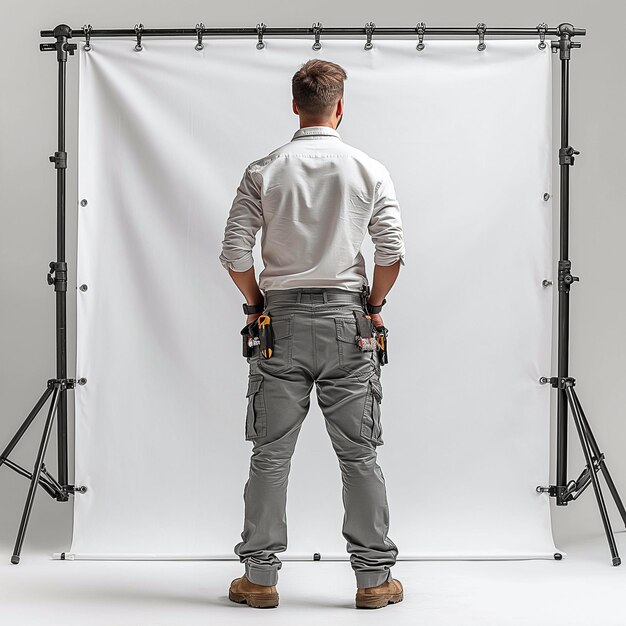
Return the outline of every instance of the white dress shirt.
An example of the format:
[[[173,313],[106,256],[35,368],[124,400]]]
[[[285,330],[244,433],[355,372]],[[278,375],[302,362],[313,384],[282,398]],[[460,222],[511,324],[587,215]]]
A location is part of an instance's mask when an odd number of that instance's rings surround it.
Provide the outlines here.
[[[404,264],[404,243],[399,206],[390,173],[382,164],[362,151],[343,142],[337,130],[326,126],[310,126],[298,129],[290,142],[274,150],[266,157],[252,162],[247,166],[238,188],[227,220],[220,259],[223,266],[239,272],[249,269],[253,264],[252,251],[258,230],[262,228],[261,253],[265,268],[259,273],[259,287],[262,291],[303,287],[333,287],[359,291],[363,285],[368,285],[363,256],[359,250],[368,231],[375,246],[374,263],[379,265]]]

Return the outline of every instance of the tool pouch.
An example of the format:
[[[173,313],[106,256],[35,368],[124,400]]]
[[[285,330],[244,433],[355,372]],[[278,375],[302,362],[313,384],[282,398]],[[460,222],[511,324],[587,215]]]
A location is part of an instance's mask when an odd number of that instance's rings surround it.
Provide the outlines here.
[[[257,319],[251,323],[247,324],[241,329],[243,354],[246,359],[253,355],[254,346],[260,344],[258,333],[259,329],[258,328]]]
[[[377,348],[377,343],[373,331],[373,325],[370,316],[366,315],[364,311],[356,310],[353,313],[356,321],[357,329],[356,343],[361,351],[375,351]]]
[[[379,362],[381,366],[388,363],[387,337],[388,331],[387,327],[381,326],[375,327],[372,322],[371,317],[361,310],[353,312],[356,321],[357,329],[356,343],[361,351],[376,351]]]
[[[376,335],[376,339],[378,346],[377,354],[381,366],[388,363],[388,341],[387,337],[388,333],[388,329],[383,326],[375,327]]]

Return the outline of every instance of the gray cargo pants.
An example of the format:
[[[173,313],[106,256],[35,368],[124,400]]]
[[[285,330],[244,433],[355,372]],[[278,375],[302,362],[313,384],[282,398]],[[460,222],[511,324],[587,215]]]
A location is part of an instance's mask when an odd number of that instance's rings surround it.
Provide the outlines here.
[[[261,359],[258,346],[249,358],[248,399],[244,438],[253,442],[249,476],[243,491],[245,511],[242,539],[234,548],[249,581],[263,585],[276,585],[282,563],[276,554],[287,548],[286,498],[291,459],[302,423],[308,412],[312,387],[316,384],[317,399],[342,472],[344,514],[342,531],[358,587],[374,587],[391,578],[390,567],[395,564],[399,549],[388,536],[389,514],[384,477],[377,460],[376,446],[383,444],[380,408],[382,393],[378,356],[373,352],[362,352],[355,343],[356,325],[352,310],[363,309],[359,292],[333,288],[299,288],[265,291],[264,313],[270,315],[275,337],[275,350],[271,359]]]

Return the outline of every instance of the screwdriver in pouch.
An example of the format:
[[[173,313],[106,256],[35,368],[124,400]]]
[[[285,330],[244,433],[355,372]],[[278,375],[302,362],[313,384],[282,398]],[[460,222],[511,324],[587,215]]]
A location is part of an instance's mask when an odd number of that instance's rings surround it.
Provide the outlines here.
[[[263,358],[268,359],[272,357],[274,349],[274,336],[270,316],[266,315],[261,315],[257,320],[259,333],[260,345],[260,351]]]

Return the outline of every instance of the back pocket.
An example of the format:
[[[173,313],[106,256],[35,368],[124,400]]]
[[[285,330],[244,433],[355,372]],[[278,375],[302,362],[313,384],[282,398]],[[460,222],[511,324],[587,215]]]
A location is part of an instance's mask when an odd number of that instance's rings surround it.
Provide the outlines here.
[[[357,326],[355,318],[337,317],[334,319],[336,330],[336,335],[339,367],[349,375],[364,379],[371,375],[374,364],[374,359],[377,358],[375,352],[369,351],[361,351],[356,343],[357,331]]]

